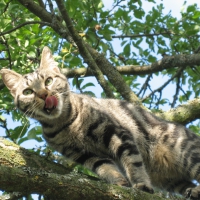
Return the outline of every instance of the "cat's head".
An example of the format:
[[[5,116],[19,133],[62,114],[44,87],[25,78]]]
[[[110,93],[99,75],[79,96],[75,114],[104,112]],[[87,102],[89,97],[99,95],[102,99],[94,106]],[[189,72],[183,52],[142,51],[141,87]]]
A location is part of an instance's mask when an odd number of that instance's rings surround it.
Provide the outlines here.
[[[21,75],[11,70],[3,69],[0,71],[3,81],[11,93],[14,98],[14,102],[19,109],[27,115],[34,118],[39,120],[44,118],[49,119],[57,118],[61,114],[64,104],[63,106],[64,97],[69,96],[69,86],[65,76],[61,73],[57,65],[58,65],[53,58],[51,51],[48,47],[44,47],[42,54],[40,66],[35,72],[25,75]]]

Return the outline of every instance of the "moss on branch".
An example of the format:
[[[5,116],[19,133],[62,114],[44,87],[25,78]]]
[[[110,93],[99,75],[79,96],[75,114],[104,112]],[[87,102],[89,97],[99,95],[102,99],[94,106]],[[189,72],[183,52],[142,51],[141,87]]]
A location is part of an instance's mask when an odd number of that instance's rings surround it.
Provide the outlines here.
[[[160,112],[159,112],[154,113],[159,117],[169,121],[180,123],[185,125],[195,120],[200,118],[200,98],[196,98],[194,99],[189,101],[185,104],[183,104],[175,108],[168,110],[170,111]]]
[[[61,165],[48,160],[44,157],[38,155],[34,152],[31,152],[7,140],[0,138],[0,181],[1,179],[0,189],[9,192],[19,192],[23,194],[31,194],[33,193],[42,194],[48,197],[48,199],[54,200],[57,199],[64,199],[78,200],[82,199],[87,200],[94,200],[98,199],[105,200],[139,200],[143,199],[150,200],[164,200],[158,195],[154,195],[143,192],[138,190],[134,190],[130,188],[121,187],[109,184],[106,183],[96,178],[73,172],[69,166],[68,168]]]

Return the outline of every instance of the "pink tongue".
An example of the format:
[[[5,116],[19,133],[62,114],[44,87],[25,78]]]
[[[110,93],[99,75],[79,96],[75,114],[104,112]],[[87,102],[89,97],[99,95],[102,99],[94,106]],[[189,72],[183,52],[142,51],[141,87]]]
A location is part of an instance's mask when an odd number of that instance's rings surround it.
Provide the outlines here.
[[[49,108],[50,109],[57,106],[58,102],[58,101],[55,96],[50,96],[46,98],[45,103],[45,108]]]

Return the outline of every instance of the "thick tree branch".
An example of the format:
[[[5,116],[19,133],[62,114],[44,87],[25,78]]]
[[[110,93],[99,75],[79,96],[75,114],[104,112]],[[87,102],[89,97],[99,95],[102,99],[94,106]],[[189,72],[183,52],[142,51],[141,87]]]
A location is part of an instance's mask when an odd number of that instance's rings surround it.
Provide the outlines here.
[[[51,23],[52,22],[52,18],[50,13],[46,11],[46,9],[38,4],[37,5],[34,1],[30,0],[18,0],[18,2],[19,2],[30,11],[41,19],[42,21]]]
[[[200,98],[196,98],[194,99],[189,101],[185,104],[183,104],[175,108],[171,109],[168,111],[156,113],[155,114],[159,117],[169,121],[180,123],[185,125],[197,119],[200,119]]]
[[[187,55],[182,55],[168,56],[150,65],[140,66],[136,65],[122,66],[116,66],[114,69],[118,71],[120,74],[125,75],[145,75],[163,71],[163,70],[172,68],[185,67],[187,66],[192,67],[198,65],[200,65],[200,58],[199,54],[195,54]],[[94,76],[94,75],[93,71],[89,68],[77,68],[75,69],[63,68],[62,71],[68,78],[81,77],[85,77]],[[0,89],[2,89],[4,85],[2,81],[0,81]],[[1,58],[4,59],[8,59],[6,58]],[[170,64],[165,64],[168,63]]]
[[[161,197],[136,190],[131,189],[108,184],[96,178],[90,177],[80,174],[73,172],[70,167],[67,168],[59,164],[50,161],[45,158],[40,156],[35,153],[22,148],[13,143],[2,138],[0,138],[0,181],[1,179],[0,189],[9,192],[20,192],[25,195],[34,193],[41,194],[47,196],[49,200],[63,199],[63,200],[67,199],[76,200],[84,199],[85,200],[94,200],[98,199],[105,200],[137,200],[141,199],[162,200]]]
[[[155,62],[150,65],[139,66],[139,65],[118,66],[114,67],[120,74],[125,75],[145,75],[163,71],[164,70],[172,68],[187,67],[187,66],[192,67],[198,65],[200,65],[200,55],[198,54],[190,54],[192,55],[180,54],[182,55],[167,56],[160,60]],[[78,68],[76,69],[63,69],[63,71],[67,77],[71,78],[75,76],[82,76],[86,77],[89,76],[93,76],[92,72],[90,69],[84,68]]]
[[[89,51],[95,60],[97,64],[103,73],[106,74],[106,75],[111,83],[117,90],[122,96],[123,98],[132,103],[138,104],[139,105],[144,108],[145,108],[142,104],[140,100],[137,96],[130,88],[125,82],[121,75],[105,57],[104,55],[97,52],[97,51],[87,44],[86,44]]]
[[[95,62],[92,56],[88,51],[84,42],[78,33],[74,28],[73,24],[69,16],[64,4],[62,0],[56,0],[57,5],[67,26],[67,28],[69,31],[74,41],[78,47],[79,49],[79,51],[82,56],[84,60],[92,70],[99,83],[100,83],[104,90],[107,96],[111,98],[114,98],[114,96],[107,81],[105,79],[101,71]]]

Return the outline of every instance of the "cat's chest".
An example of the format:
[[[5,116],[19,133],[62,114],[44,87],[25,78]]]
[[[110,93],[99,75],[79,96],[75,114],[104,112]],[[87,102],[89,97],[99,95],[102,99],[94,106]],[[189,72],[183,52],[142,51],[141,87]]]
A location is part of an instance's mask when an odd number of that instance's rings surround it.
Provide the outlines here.
[[[60,152],[61,153],[62,153],[63,147],[71,149],[69,148],[71,148],[83,150],[87,152],[91,152],[97,155],[104,155],[108,153],[108,151],[104,144],[103,143],[102,138],[98,132],[92,134],[86,134],[86,130],[85,129],[80,127],[79,129],[78,127],[74,128],[66,127],[58,133],[53,137],[48,137],[48,135],[44,134],[43,135],[44,138],[50,146],[52,146],[55,150]]]

